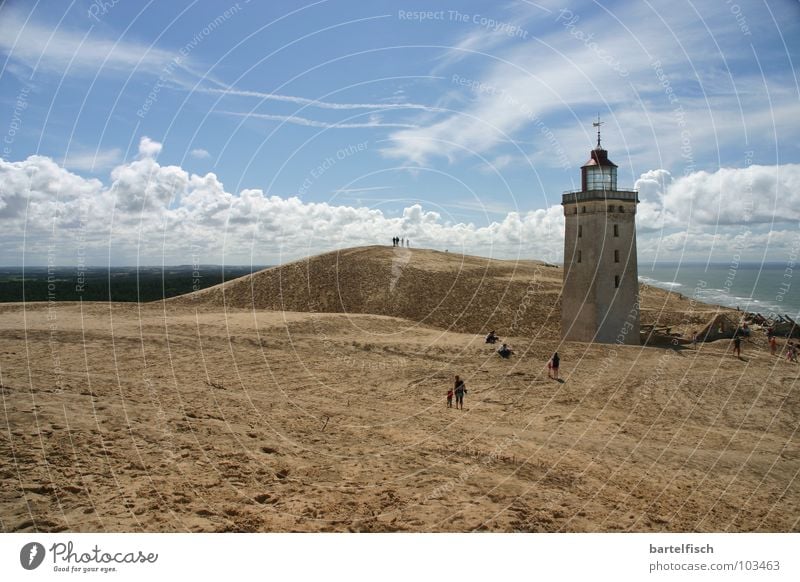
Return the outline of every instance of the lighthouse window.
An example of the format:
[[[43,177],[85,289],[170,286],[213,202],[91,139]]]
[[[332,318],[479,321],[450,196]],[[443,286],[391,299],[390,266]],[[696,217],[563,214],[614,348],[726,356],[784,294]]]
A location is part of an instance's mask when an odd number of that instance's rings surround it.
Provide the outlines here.
[[[615,275],[615,288],[619,288],[619,275]]]
[[[582,237],[582,225],[579,225],[578,228],[578,236],[579,238]]]
[[[582,213],[585,213],[586,212],[586,208],[584,205],[582,208]]]
[[[614,250],[614,261],[615,263],[619,263],[619,250]]]
[[[577,263],[581,263],[581,259],[582,257],[581,252],[579,249],[577,252]]]
[[[621,204],[619,207],[619,212],[622,213],[624,212],[624,208]]]
[[[613,235],[614,237],[618,237],[619,236],[619,232],[618,225],[616,224],[614,225],[613,226]]]

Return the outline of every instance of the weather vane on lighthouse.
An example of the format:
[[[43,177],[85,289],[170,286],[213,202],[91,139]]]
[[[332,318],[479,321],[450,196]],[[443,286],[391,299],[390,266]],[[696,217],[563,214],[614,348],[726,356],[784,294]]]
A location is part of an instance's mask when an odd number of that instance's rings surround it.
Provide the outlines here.
[[[600,149],[601,147],[600,126],[605,122],[601,122],[600,119],[599,113],[598,113],[596,122],[593,122],[593,127],[597,127],[597,148]]]

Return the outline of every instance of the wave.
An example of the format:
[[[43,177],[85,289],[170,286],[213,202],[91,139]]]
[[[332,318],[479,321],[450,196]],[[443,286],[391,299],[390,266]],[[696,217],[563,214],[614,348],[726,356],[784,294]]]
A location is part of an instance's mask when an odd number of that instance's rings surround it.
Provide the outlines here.
[[[673,290],[684,286],[683,284],[675,281],[669,282],[660,281],[658,280],[643,276],[639,276],[638,278],[640,282],[645,284],[662,288],[669,290]]]
[[[772,316],[780,314],[792,313],[792,307],[788,305],[781,305],[780,303],[749,296],[731,294],[729,290],[717,288],[697,288],[693,289],[695,301],[732,308],[747,312],[759,313],[765,316]],[[674,281],[662,281],[648,277],[639,277],[640,282],[669,291],[673,291],[685,285]]]

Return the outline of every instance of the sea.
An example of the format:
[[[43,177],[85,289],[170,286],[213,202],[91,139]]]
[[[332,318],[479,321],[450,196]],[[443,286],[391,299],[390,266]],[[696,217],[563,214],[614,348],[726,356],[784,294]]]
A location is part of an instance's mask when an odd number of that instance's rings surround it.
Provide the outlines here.
[[[729,307],[770,317],[777,315],[788,315],[795,320],[800,318],[800,265],[789,262],[757,263],[740,262],[736,264],[676,262],[659,262],[655,263],[640,263],[638,267],[640,282],[678,293],[697,301]]]

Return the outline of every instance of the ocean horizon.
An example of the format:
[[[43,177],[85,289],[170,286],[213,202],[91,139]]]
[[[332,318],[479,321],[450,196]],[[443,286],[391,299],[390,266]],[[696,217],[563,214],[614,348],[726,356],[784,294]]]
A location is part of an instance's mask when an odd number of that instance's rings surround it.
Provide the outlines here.
[[[800,315],[800,285],[793,282],[793,262],[749,262],[729,263],[673,262],[664,261],[653,263],[638,263],[639,282],[676,292],[695,300],[760,314],[764,316],[787,315],[796,320]]]

